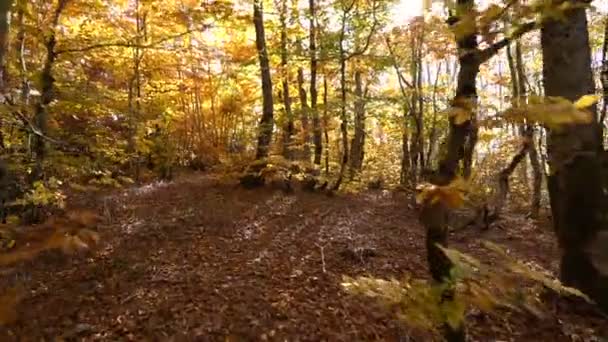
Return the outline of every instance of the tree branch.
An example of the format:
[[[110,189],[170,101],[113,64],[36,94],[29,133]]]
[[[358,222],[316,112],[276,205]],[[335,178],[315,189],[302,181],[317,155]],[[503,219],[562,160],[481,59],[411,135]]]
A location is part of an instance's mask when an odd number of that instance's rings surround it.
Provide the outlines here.
[[[170,40],[179,38],[195,32],[201,31],[207,28],[199,30],[190,29],[181,33],[159,39],[157,41],[147,44],[142,45],[131,42],[114,42],[100,43],[80,48],[69,48],[57,50],[56,54],[58,55],[66,53],[74,53],[85,52],[93,50],[111,47],[118,47],[133,48],[148,49],[153,48],[160,44]]]
[[[487,61],[491,58],[498,53],[499,50],[507,46],[511,42],[519,38],[525,34],[537,28],[537,22],[529,22],[522,25],[516,30],[514,31],[512,35],[496,42],[486,49],[480,50],[472,52],[477,54],[479,65]]]

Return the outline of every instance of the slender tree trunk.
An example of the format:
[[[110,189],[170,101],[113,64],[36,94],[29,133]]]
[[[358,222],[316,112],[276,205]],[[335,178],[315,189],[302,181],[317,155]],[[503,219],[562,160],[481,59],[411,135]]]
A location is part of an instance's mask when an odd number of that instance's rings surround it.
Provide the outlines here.
[[[282,92],[285,118],[285,122],[283,138],[283,156],[287,159],[293,159],[292,146],[292,141],[294,133],[294,126],[293,115],[291,107],[291,101],[289,87],[289,71],[287,45],[287,24],[286,20],[287,12],[287,0],[282,0],[282,4],[280,16],[281,26],[281,64],[283,77],[282,86]]]
[[[602,132],[602,138],[603,136],[606,116],[608,109],[608,18],[606,16],[604,26],[604,39],[602,47],[602,61],[600,77],[602,86],[603,93],[603,97],[602,104],[599,121],[600,123],[600,128]]]
[[[10,8],[12,4],[12,1],[7,0],[3,1],[0,1],[0,102],[3,102],[2,96],[6,93],[6,89],[5,89],[8,79],[5,56],[7,55],[8,51],[9,24]],[[5,148],[4,141],[4,137],[2,131],[2,124],[0,121],[0,148]]]
[[[413,91],[410,97],[410,102],[409,107],[415,130],[411,140],[412,144],[410,146],[410,156],[411,160],[410,165],[410,177],[413,184],[417,184],[417,176],[419,172],[419,166],[421,166],[420,159],[423,139],[422,134],[422,113],[420,112],[421,108],[419,107],[420,91],[420,79],[421,57],[418,51],[417,35],[412,35],[411,42],[413,59],[411,64],[411,68],[410,72],[412,76],[412,81]]]
[[[437,71],[433,85],[432,103],[433,115],[430,129],[429,133],[429,137],[428,150],[426,159],[425,168],[430,167],[432,159],[434,160],[435,149],[437,145],[438,132],[437,129],[437,119],[438,111],[437,96],[439,80],[439,76],[441,72],[442,68],[442,63],[440,62],[437,67]],[[429,77],[430,80],[430,74]]]
[[[135,1],[136,10],[135,14],[136,28],[136,46],[133,50],[133,68],[132,75],[129,82],[128,97],[129,119],[129,136],[127,150],[131,155],[130,162],[130,169],[136,181],[139,181],[140,173],[140,156],[136,147],[136,142],[138,127],[137,128],[140,115],[141,101],[141,62],[143,58],[143,52],[139,47],[143,40],[145,20],[140,11],[140,0]]]
[[[550,130],[548,138],[548,151],[551,174],[548,178],[548,183],[554,226],[562,252],[560,271],[561,280],[567,285],[579,288],[595,300],[602,309],[608,312],[608,276],[605,261],[600,257],[608,247],[605,196],[603,192],[606,187],[606,164],[602,165],[603,156],[601,130],[597,121],[597,115],[595,105],[591,110],[594,115],[594,120],[588,124],[569,125],[560,130]],[[577,8],[567,12],[566,20],[545,22],[541,31],[541,41],[543,56],[543,77],[546,96],[560,96],[573,101],[584,95],[593,93],[595,87],[592,74],[588,27],[585,9]]]
[[[324,104],[323,127],[325,142],[325,171],[326,175],[329,175],[329,159],[330,149],[328,128],[329,122],[328,109],[329,111],[328,96],[327,78],[328,77],[324,76],[323,81],[323,98]]]
[[[423,78],[423,64],[424,24],[418,37],[417,60],[417,74],[416,91],[418,103],[417,104],[417,108],[416,125],[418,133],[418,152],[419,168],[422,169],[425,164],[425,157],[424,153],[425,149],[424,142],[424,119]],[[416,183],[418,177],[416,177]]]
[[[410,182],[408,182],[410,174],[411,164],[410,147],[408,134],[409,130],[408,120],[409,114],[409,110],[405,104],[403,107],[403,117],[402,140],[402,148],[401,165],[400,180],[400,184],[405,186]]]
[[[260,66],[263,100],[263,112],[259,124],[259,129],[256,155],[256,159],[262,159],[268,156],[270,143],[272,138],[274,122],[273,111],[273,105],[272,82],[270,73],[270,69],[264,29],[263,10],[262,0],[254,0],[253,7],[253,20],[255,28],[256,44]]]
[[[495,220],[499,218],[506,203],[509,191],[509,179],[518,165],[523,161],[528,153],[530,146],[534,143],[531,141],[525,141],[520,149],[513,157],[508,165],[500,171],[497,178],[498,186],[495,203],[494,204],[494,210],[491,216],[491,220]],[[486,229],[490,222],[486,222]]]
[[[426,242],[427,258],[431,275],[435,281],[441,283],[450,277],[451,263],[438,246],[448,246],[448,220],[449,208],[441,201],[433,203],[428,201],[422,205],[420,219],[426,230]],[[476,79],[479,72],[480,60],[478,54],[472,51],[478,51],[477,33],[473,33],[465,36],[457,36],[457,45],[459,53],[460,68],[458,72],[458,80],[455,99],[452,101],[452,105],[471,112],[476,99]],[[472,119],[457,125],[453,118],[450,118],[447,142],[447,150],[439,163],[438,171],[429,179],[434,185],[446,185],[453,181],[456,177],[459,162],[465,155],[467,141],[473,133],[475,125]],[[448,324],[444,324],[444,337],[450,342],[467,340],[463,321],[457,329]],[[470,15],[474,10],[475,5],[473,0],[458,0],[458,12],[450,18],[448,22],[453,25],[459,22],[461,15]],[[443,295],[444,302],[450,302],[453,297],[453,289],[447,289]],[[472,152],[470,148],[468,152]]]
[[[517,83],[519,88],[518,93],[521,102],[526,101],[527,88],[526,87],[526,78],[521,49],[521,43],[518,41],[515,42],[515,65],[517,73],[518,82]],[[520,173],[521,172],[522,181],[525,185],[526,195],[530,195],[530,184],[528,174],[528,167],[527,160],[523,159],[521,163]],[[519,134],[525,139],[532,140],[534,131],[530,123],[522,123],[519,127]],[[535,146],[530,145],[528,149],[533,147]]]
[[[310,108],[307,102],[307,95],[306,90],[304,86],[304,76],[303,69],[299,67],[297,78],[299,93],[301,108],[302,139],[302,152],[301,159],[305,160],[306,162],[310,162],[311,157],[310,146],[310,129],[309,120]]]
[[[340,116],[341,122],[340,127],[342,147],[342,155],[339,173],[337,180],[330,190],[338,190],[342,183],[349,156],[348,135],[348,121],[346,107],[346,97],[347,93],[346,84],[346,63],[347,65],[346,52],[344,46],[346,23],[346,13],[344,13],[342,19],[342,25],[340,33],[339,46],[340,77],[340,89],[341,93],[340,104]]]
[[[17,43],[18,47],[17,54],[17,59],[20,65],[21,93],[21,101],[25,106],[29,105],[30,83],[28,76],[27,64],[25,55],[26,45],[26,32],[24,22],[25,11],[24,7],[26,4],[26,0],[20,0],[18,4],[17,20],[17,24],[19,28],[17,35]]]
[[[528,155],[533,173],[532,194],[530,212],[530,216],[535,219],[538,217],[540,209],[541,201],[542,174],[539,161],[538,154],[534,140],[535,127],[533,123],[527,123],[524,132],[524,138],[529,141],[528,150]],[[517,40],[515,43],[517,72],[518,76],[519,95],[522,99],[524,101],[527,94],[527,84],[528,84],[521,48],[521,43]],[[526,176],[528,170],[524,169]],[[528,184],[526,177],[526,184]]]
[[[39,102],[35,105],[35,123],[39,131],[34,137],[34,151],[36,156],[34,169],[32,173],[32,183],[43,179],[44,175],[44,163],[46,156],[47,148],[45,138],[48,133],[48,107],[54,98],[54,85],[53,68],[57,55],[55,48],[57,42],[55,31],[58,25],[61,14],[69,0],[59,0],[52,19],[50,31],[45,42],[46,56],[40,78],[41,82],[41,94]]]
[[[8,79],[5,57],[8,51],[9,24],[10,8],[11,10],[12,0],[4,0],[0,2],[0,90],[4,90],[5,85]]]
[[[355,117],[354,120],[354,135],[351,144],[350,168],[349,169],[351,176],[361,171],[364,155],[365,133],[365,104],[361,73],[358,69],[355,73],[355,97],[356,95],[354,110]]]
[[[317,81],[317,51],[316,44],[317,36],[316,23],[315,25],[316,15],[315,0],[309,0],[310,19],[309,23],[310,29],[310,35],[311,73],[310,87],[311,105],[311,109],[313,129],[314,157],[314,164],[319,165],[321,164],[322,150],[323,150],[322,143],[321,129],[317,105],[318,92],[316,83]]]

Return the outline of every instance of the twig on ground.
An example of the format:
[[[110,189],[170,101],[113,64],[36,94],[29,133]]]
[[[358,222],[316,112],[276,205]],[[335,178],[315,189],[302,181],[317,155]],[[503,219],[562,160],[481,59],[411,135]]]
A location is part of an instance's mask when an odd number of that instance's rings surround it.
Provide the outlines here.
[[[323,245],[315,244],[319,247],[321,255],[322,267],[322,271],[324,274],[327,273],[326,269],[326,265],[324,251],[324,247]]]

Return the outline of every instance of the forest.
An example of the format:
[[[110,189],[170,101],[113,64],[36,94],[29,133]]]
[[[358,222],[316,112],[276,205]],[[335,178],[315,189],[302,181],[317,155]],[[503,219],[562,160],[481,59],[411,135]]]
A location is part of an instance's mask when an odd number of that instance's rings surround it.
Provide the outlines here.
[[[608,0],[0,0],[0,341],[608,341],[608,93]]]

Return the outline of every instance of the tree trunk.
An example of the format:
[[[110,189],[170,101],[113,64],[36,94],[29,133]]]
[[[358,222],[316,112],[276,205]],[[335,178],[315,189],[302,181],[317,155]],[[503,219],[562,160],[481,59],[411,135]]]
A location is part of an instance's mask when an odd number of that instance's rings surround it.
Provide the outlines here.
[[[329,123],[328,108],[329,110],[328,97],[327,78],[325,75],[323,81],[323,98],[324,104],[323,127],[325,142],[325,171],[326,175],[329,175],[329,155],[330,151],[328,127]]]
[[[439,77],[442,67],[442,63],[440,62],[437,67],[435,78],[433,85],[432,101],[432,105],[433,113],[432,121],[429,133],[429,137],[428,150],[426,158],[425,168],[429,168],[431,166],[431,162],[434,158],[435,150],[437,142],[438,133],[437,128],[437,119],[438,111],[437,96]],[[430,74],[429,77],[430,80]]]
[[[429,201],[423,204],[419,219],[426,229],[426,242],[427,258],[430,272],[434,281],[441,283],[450,277],[451,263],[438,246],[448,246],[448,220],[449,208],[441,201],[433,203]],[[472,53],[478,51],[477,34],[473,33],[465,36],[457,36],[457,45],[459,53],[460,68],[458,72],[458,81],[455,99],[452,101],[452,105],[470,112],[476,99],[476,79],[479,72],[480,61],[477,53]],[[436,185],[446,185],[455,180],[459,162],[464,157],[467,140],[474,130],[474,124],[471,119],[457,125],[452,116],[449,121],[449,131],[447,139],[447,150],[439,163],[438,171],[429,179]],[[457,23],[462,15],[470,15],[474,10],[474,0],[459,0],[458,12],[449,19],[448,23],[453,25]],[[449,341],[466,341],[464,322],[458,327],[453,329],[448,323],[444,325],[444,336]],[[444,295],[445,301],[450,301],[453,296],[453,289],[447,289]],[[472,152],[473,144],[469,150]]]
[[[602,104],[599,121],[603,139],[605,120],[608,109],[608,17],[606,17],[604,25],[604,39],[602,47],[602,60],[600,77],[602,86],[603,96]]]
[[[9,31],[9,19],[12,0],[4,0],[0,2],[0,90],[4,91],[4,87],[7,81],[7,73],[6,62],[5,57],[8,51]]]
[[[5,88],[7,81],[7,73],[6,62],[5,57],[8,51],[9,23],[10,9],[12,1],[5,0],[0,2],[0,102],[4,102],[2,98],[6,94]],[[4,141],[4,137],[2,131],[2,124],[0,121],[0,148],[5,148]]]
[[[321,164],[322,150],[323,150],[322,143],[321,129],[317,105],[317,101],[318,95],[316,82],[317,80],[317,68],[318,60],[317,62],[316,35],[316,26],[315,22],[316,18],[315,9],[315,0],[309,0],[310,20],[309,27],[310,25],[310,35],[311,73],[310,87],[311,107],[313,130],[314,156],[314,164],[319,165]]]
[[[339,46],[340,77],[340,89],[341,93],[340,104],[340,116],[341,122],[340,127],[342,147],[342,156],[338,178],[330,190],[334,191],[338,190],[342,183],[349,156],[348,135],[348,121],[346,107],[346,96],[347,92],[346,85],[346,68],[347,58],[344,43],[346,31],[346,13],[344,13],[342,19],[342,25],[340,33]]]
[[[604,190],[606,186],[605,166],[601,160],[603,156],[601,136],[595,105],[593,107],[594,121],[588,124],[577,124],[569,125],[560,130],[551,130],[548,134],[548,151],[551,174],[548,178],[548,185],[555,231],[561,248],[560,276],[564,284],[578,288],[595,300],[603,310],[608,311],[608,274],[604,273],[607,265],[602,265],[596,253],[608,248],[608,240],[599,238],[607,233],[608,227],[605,216],[606,208]],[[543,72],[545,96],[560,96],[573,101],[584,95],[594,93],[594,85],[591,67],[591,55],[586,14],[583,8],[568,10],[566,20],[547,21],[541,30],[541,41],[543,56]]]
[[[403,185],[407,185],[410,174],[411,165],[410,148],[408,132],[409,130],[408,120],[409,114],[409,110],[405,104],[403,110],[403,117],[402,140],[402,152],[401,161],[400,184]]]
[[[34,151],[36,156],[34,169],[32,173],[32,183],[43,179],[44,175],[44,163],[46,156],[46,143],[45,138],[48,133],[48,114],[47,110],[49,105],[54,99],[54,79],[52,71],[57,55],[55,48],[57,42],[55,31],[58,25],[61,14],[69,0],[60,0],[52,18],[50,31],[45,42],[46,56],[40,78],[41,82],[41,94],[39,102],[36,104],[34,113],[35,123],[39,131],[34,137]]]
[[[297,78],[299,93],[301,108],[302,139],[302,152],[301,159],[305,160],[306,162],[310,162],[311,157],[310,146],[310,137],[309,118],[310,108],[307,102],[307,95],[306,91],[304,87],[304,76],[303,69],[299,67]]]
[[[263,112],[259,124],[259,129],[256,154],[256,159],[262,159],[268,156],[270,143],[272,138],[274,122],[273,113],[273,105],[272,82],[270,73],[270,69],[265,37],[263,15],[263,9],[262,0],[254,0],[253,7],[253,20],[255,28],[256,42],[260,66],[263,100]]]
[[[292,141],[294,133],[294,126],[293,115],[291,107],[291,101],[289,87],[289,73],[287,45],[287,24],[286,20],[287,12],[287,0],[282,0],[282,4],[280,16],[281,28],[281,64],[283,81],[282,82],[282,92],[285,118],[283,137],[283,156],[287,159],[293,159],[292,146]]]
[[[526,140],[507,166],[499,172],[497,179],[497,188],[496,195],[493,206],[493,211],[487,215],[484,219],[485,228],[487,229],[492,222],[500,218],[508,197],[509,191],[509,179],[518,165],[524,160],[529,151],[530,147],[535,143],[531,140]]]
[[[17,35],[17,44],[19,48],[17,52],[17,59],[20,65],[21,91],[21,101],[25,106],[29,105],[30,83],[28,76],[28,72],[27,67],[25,54],[26,46],[26,29],[24,23],[25,10],[24,7],[26,4],[26,0],[20,0],[18,4],[17,20],[17,24],[19,28]]]
[[[525,128],[524,138],[530,142],[528,148],[528,155],[533,173],[532,194],[530,212],[530,217],[534,219],[538,218],[540,209],[541,199],[542,175],[538,154],[534,140],[535,127],[533,123],[528,123]],[[515,43],[516,61],[516,67],[518,78],[519,94],[524,100],[527,95],[527,85],[528,83],[525,71],[525,66],[523,62],[523,58],[521,48],[521,43],[517,40]],[[526,177],[528,171],[524,169]],[[527,176],[526,179],[525,177],[527,185]]]
[[[361,171],[364,155],[365,133],[365,104],[362,83],[361,71],[355,71],[355,96],[356,96],[354,108],[354,112],[355,116],[354,121],[354,135],[351,144],[350,169],[349,169],[351,176]]]
[[[127,151],[131,154],[130,163],[131,172],[134,176],[135,180],[139,182],[140,172],[140,157],[136,147],[136,143],[141,104],[141,64],[143,57],[143,53],[139,47],[141,45],[143,36],[145,31],[145,16],[142,17],[140,13],[140,0],[135,1],[136,10],[135,14],[136,28],[136,45],[133,50],[133,68],[132,75],[129,81],[128,97],[129,119],[129,133]]]

